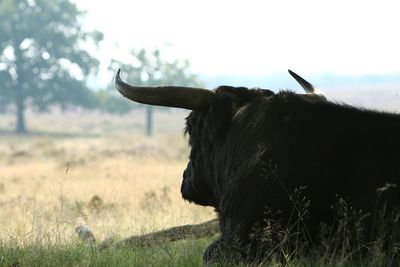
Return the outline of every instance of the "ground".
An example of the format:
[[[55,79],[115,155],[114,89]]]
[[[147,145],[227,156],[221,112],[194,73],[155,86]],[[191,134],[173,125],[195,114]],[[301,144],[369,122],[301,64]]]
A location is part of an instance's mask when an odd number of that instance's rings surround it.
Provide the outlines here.
[[[41,245],[66,245],[77,241],[76,226],[85,225],[90,227],[98,242],[112,236],[122,238],[184,224],[202,222],[216,217],[213,210],[184,202],[180,194],[180,184],[188,155],[187,141],[183,134],[185,112],[156,112],[155,122],[156,128],[154,137],[145,137],[143,127],[144,113],[136,111],[131,114],[123,116],[114,116],[97,113],[33,114],[28,115],[28,126],[31,132],[28,136],[16,136],[12,134],[13,117],[9,115],[1,115],[0,123],[0,239],[3,244],[13,244],[22,246]]]

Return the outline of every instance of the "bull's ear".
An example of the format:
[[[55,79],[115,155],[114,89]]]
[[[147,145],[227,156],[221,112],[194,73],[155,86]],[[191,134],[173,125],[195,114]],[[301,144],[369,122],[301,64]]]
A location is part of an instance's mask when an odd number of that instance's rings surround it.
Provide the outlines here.
[[[291,76],[299,83],[306,92],[310,94],[314,94],[315,93],[315,89],[313,85],[300,76],[289,69],[288,71]]]

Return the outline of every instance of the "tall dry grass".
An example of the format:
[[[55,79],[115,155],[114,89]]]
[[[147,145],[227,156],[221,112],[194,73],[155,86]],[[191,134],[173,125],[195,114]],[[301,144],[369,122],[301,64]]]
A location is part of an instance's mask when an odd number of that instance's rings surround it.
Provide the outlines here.
[[[216,216],[212,210],[185,202],[180,196],[180,184],[183,171],[186,165],[188,150],[183,134],[184,113],[156,113],[156,137],[147,138],[142,135],[144,113],[137,111],[127,116],[113,116],[101,114],[85,114],[29,115],[31,135],[25,136],[13,136],[9,130],[14,118],[3,115],[0,120],[0,190],[0,240],[25,244],[51,242],[69,242],[76,239],[75,226],[80,225],[89,225],[98,240],[111,236],[123,237],[157,230],[176,225],[202,222]]]

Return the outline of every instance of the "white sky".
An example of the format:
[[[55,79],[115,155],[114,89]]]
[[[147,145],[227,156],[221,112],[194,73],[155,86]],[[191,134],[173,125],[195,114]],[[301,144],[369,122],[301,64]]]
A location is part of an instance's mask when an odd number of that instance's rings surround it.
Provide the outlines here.
[[[366,73],[381,74],[389,72],[400,72],[400,1],[361,1],[343,0],[327,1],[319,0],[293,1],[277,0],[273,1],[195,0],[76,0],[79,7],[88,11],[86,24],[89,29],[98,29],[106,34],[99,56],[105,67],[111,57],[123,59],[130,48],[162,48],[167,44],[165,53],[173,57],[190,59],[193,72],[212,74],[229,74],[256,75],[283,72],[290,68],[302,74],[323,72],[327,71],[348,74],[362,74]]]

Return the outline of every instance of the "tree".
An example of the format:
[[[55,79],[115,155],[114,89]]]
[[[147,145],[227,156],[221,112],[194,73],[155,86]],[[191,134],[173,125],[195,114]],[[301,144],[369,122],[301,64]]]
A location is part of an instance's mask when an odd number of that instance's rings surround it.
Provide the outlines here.
[[[149,50],[142,49],[137,52],[132,49],[131,54],[133,57],[133,62],[128,65],[116,60],[112,60],[110,67],[114,71],[119,68],[122,68],[128,75],[127,79],[131,84],[146,86],[169,85],[196,87],[202,87],[201,83],[196,75],[190,72],[190,65],[188,60],[175,60],[170,62],[162,58],[161,53],[159,49]],[[151,137],[153,130],[153,107],[149,105],[146,108],[146,135]]]
[[[109,90],[99,90],[95,93],[97,100],[98,108],[103,111],[108,113],[115,114],[123,114],[128,112],[132,110],[133,108],[132,102],[124,98],[121,98],[121,96],[114,93]]]
[[[99,62],[81,47],[91,44],[97,45],[102,39],[102,34],[98,32],[84,32],[80,26],[84,13],[78,10],[76,5],[66,0],[0,0],[0,103],[3,107],[14,103],[17,118],[16,133],[26,133],[24,112],[28,104],[44,112],[50,104],[58,104],[64,108],[72,104],[84,106],[91,106],[95,104],[93,95],[85,86],[83,78],[88,74],[96,72]]]

